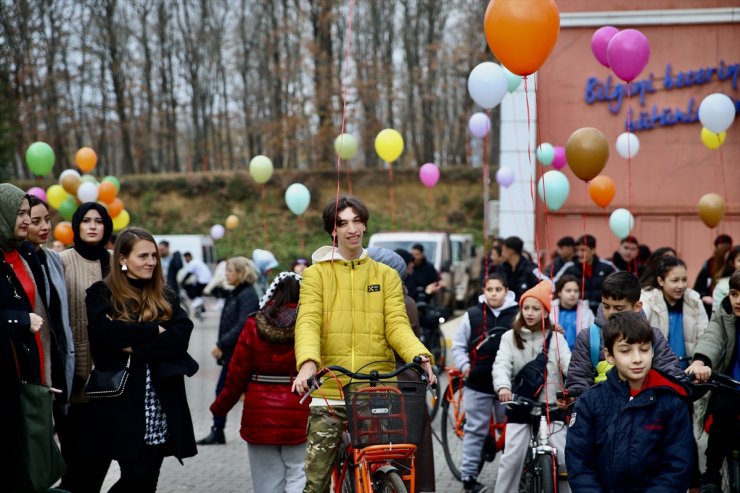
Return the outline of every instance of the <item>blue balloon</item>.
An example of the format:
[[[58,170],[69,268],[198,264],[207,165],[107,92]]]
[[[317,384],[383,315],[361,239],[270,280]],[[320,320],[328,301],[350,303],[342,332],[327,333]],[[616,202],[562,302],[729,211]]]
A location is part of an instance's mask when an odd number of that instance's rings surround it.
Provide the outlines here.
[[[305,185],[298,183],[294,183],[287,188],[285,194],[285,201],[288,207],[294,214],[299,215],[303,214],[307,209],[310,203],[310,192]]]
[[[628,236],[634,225],[634,217],[628,209],[620,208],[612,212],[609,219],[609,226],[613,233],[621,240]]]
[[[556,211],[560,209],[567,199],[569,195],[570,189],[569,183],[567,178],[562,172],[555,170],[550,170],[543,174],[539,179],[537,188],[539,197],[545,204],[550,211]]]

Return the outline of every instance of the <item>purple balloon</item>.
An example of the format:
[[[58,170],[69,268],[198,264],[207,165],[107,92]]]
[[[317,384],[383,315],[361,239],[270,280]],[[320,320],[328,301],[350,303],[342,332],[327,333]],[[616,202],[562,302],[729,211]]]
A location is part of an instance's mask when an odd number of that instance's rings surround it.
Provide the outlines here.
[[[469,120],[468,125],[471,132],[475,137],[482,139],[488,134],[490,126],[490,119],[484,112],[479,112],[472,115]]]
[[[650,46],[647,37],[639,31],[634,29],[626,29],[615,34],[609,42],[607,49],[607,56],[610,67],[618,77],[626,82],[630,82],[636,78],[645,68],[650,58]]]
[[[507,167],[500,167],[496,174],[496,180],[498,184],[504,187],[508,187],[513,183],[515,178],[513,170]]]
[[[603,26],[595,31],[592,37],[591,44],[591,48],[594,55],[598,62],[609,69],[609,64],[607,56],[607,49],[609,42],[615,34],[616,34],[620,31],[614,26]]]
[[[439,168],[436,164],[432,163],[426,163],[420,167],[419,172],[419,176],[421,181],[426,187],[430,188],[434,187],[437,183],[440,177],[440,172]]]
[[[31,187],[27,192],[28,195],[31,195],[36,197],[43,201],[48,203],[47,195],[46,194],[45,190],[39,187]]]
[[[565,148],[561,146],[554,146],[554,156],[553,160],[551,164],[554,169],[559,170],[567,166],[567,164]]]

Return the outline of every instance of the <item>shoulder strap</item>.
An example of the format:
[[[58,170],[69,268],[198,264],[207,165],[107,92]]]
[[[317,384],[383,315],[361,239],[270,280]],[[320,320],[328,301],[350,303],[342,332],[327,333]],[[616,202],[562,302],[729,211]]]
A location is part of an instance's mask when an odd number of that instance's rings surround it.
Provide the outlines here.
[[[544,347],[544,352],[546,353],[549,349],[550,342],[553,334],[554,330],[550,330],[550,331],[545,340]]]
[[[598,364],[601,350],[600,337],[600,328],[594,322],[590,328],[590,354],[593,368],[595,369]]]

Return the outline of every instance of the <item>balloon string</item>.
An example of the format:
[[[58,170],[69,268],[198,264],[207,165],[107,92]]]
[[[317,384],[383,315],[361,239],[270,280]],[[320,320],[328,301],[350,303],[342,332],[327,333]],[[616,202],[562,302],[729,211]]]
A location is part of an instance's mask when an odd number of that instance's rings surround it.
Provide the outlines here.
[[[517,120],[517,115],[515,102],[516,98],[512,92],[512,120],[516,123],[513,125],[515,136],[515,144],[519,144],[518,125],[516,124]],[[521,157],[519,152],[515,151],[517,164],[516,171],[516,176],[521,177],[524,175],[522,168]],[[520,200],[522,209],[523,211],[526,207],[526,197],[522,194],[517,194]]]
[[[724,162],[722,148],[719,148],[720,163],[721,177],[725,204],[729,204],[729,199],[727,191],[727,183],[725,177]],[[722,226],[720,231],[726,232],[729,227],[726,223],[721,221]],[[719,141],[719,134],[718,139]]]
[[[628,210],[632,212],[631,202],[632,198],[631,161],[632,160],[631,147],[631,139],[629,133],[632,133],[632,128],[631,119],[632,115],[631,98],[631,83],[627,82],[627,87],[627,128],[628,136],[627,140],[628,160]]]
[[[429,208],[428,217],[428,227],[432,228],[431,227],[432,223],[434,214],[434,202],[433,200],[432,189],[430,188],[427,189],[428,195]]]
[[[544,251],[549,252],[551,247],[549,232],[549,209],[547,205],[545,181],[544,176],[544,169],[542,173],[543,189],[544,214],[545,220],[545,239],[546,243]],[[534,77],[535,103],[535,107],[539,108],[538,78]],[[536,118],[536,128],[539,142],[539,137],[541,133],[540,128],[540,119]],[[540,255],[538,254],[538,268],[540,273],[544,273],[544,268],[540,262]],[[538,236],[536,228],[535,231],[535,245],[538,245]],[[535,162],[535,169],[538,168]],[[534,195],[533,197],[533,206],[534,204]],[[536,247],[537,252],[540,250]]]
[[[489,276],[489,267],[490,253],[488,247],[488,226],[490,219],[489,205],[485,202],[486,191],[486,187],[489,187],[488,181],[489,179],[489,142],[491,114],[490,110],[486,112],[488,131],[484,137],[483,157],[482,180],[483,184],[484,210],[483,236],[484,242],[484,252],[485,256],[484,263],[484,287],[488,280]],[[484,328],[485,326],[485,315],[486,311],[484,309]],[[499,185],[499,201],[501,187]]]
[[[581,215],[582,216],[583,232],[583,242],[584,252],[582,266],[581,292],[581,301],[583,302],[585,299],[585,282],[586,262],[586,258],[585,251],[587,247],[586,236],[586,215],[584,211]],[[587,200],[587,186],[584,190],[584,205]]]
[[[269,242],[267,226],[267,222],[265,213],[266,209],[266,189],[264,184],[261,184],[261,206],[263,233],[263,240],[266,247],[269,247]]]
[[[298,220],[299,228],[301,232],[300,246],[301,250],[301,256],[305,258],[306,256],[305,238],[306,232],[306,224],[303,215],[299,215]]]
[[[531,138],[531,118],[529,101],[528,82],[528,76],[523,76],[527,114],[527,151],[530,174],[530,195],[533,212],[536,210],[535,193],[534,189],[535,185],[536,168],[534,167],[532,159]],[[537,263],[540,275],[542,277],[542,272],[539,251],[538,236],[536,232],[536,225],[534,225],[534,252],[537,258]]]
[[[394,195],[393,172],[393,168],[392,163],[387,163],[389,172],[389,182],[390,184],[389,188],[390,208],[390,213],[391,229],[395,229],[394,218]]]

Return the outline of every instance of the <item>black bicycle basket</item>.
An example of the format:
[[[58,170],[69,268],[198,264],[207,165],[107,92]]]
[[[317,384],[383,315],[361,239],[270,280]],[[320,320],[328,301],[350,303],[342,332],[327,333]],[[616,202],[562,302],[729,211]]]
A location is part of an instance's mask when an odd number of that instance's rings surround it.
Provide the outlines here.
[[[348,429],[353,447],[359,449],[367,446],[375,445],[409,443],[417,445],[421,442],[423,415],[426,404],[425,396],[426,388],[422,382],[379,382],[355,381],[343,386],[348,419]]]

